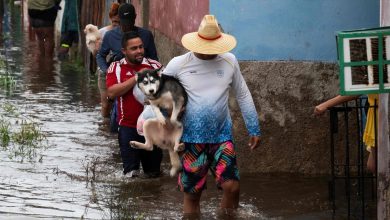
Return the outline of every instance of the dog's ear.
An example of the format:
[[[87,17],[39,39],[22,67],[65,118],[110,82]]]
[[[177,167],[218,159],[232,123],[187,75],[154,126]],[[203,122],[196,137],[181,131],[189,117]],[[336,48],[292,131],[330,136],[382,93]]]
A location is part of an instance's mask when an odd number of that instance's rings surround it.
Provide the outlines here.
[[[91,24],[87,24],[85,27],[84,32],[85,34],[90,33],[92,28],[91,29]]]
[[[138,84],[139,82],[139,80],[143,80],[143,77],[146,75],[145,70],[141,70],[141,71],[135,73],[135,79]]]
[[[162,73],[163,67],[162,66],[159,68],[154,70],[157,74],[160,78]]]

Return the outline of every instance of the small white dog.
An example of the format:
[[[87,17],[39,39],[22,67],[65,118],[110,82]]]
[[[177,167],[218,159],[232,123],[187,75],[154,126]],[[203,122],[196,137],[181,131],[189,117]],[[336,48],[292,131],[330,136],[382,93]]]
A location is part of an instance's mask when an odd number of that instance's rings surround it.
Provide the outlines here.
[[[84,32],[86,35],[86,45],[88,49],[91,53],[97,53],[95,52],[99,49],[101,41],[101,35],[97,26],[90,24],[89,24],[85,26]]]

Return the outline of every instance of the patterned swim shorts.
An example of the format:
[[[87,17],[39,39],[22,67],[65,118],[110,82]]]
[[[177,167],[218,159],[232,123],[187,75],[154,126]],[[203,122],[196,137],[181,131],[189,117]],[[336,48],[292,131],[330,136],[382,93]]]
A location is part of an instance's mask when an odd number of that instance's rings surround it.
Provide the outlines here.
[[[181,161],[183,165],[183,170],[180,174],[178,180],[178,187],[180,191],[191,193],[197,193],[206,188],[206,183],[207,175],[209,168],[215,179],[218,188],[221,188],[221,184],[229,180],[239,180],[239,173],[236,160],[236,154],[233,143],[230,141],[225,142],[216,144],[203,144],[185,143],[185,149],[181,157]]]

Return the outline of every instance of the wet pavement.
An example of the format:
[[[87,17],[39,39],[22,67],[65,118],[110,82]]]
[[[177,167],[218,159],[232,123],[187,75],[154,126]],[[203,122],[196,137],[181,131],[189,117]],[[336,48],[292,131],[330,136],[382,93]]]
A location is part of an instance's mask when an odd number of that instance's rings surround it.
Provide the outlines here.
[[[169,165],[166,153],[163,164],[164,176],[154,179],[126,179],[122,175],[116,135],[109,132],[100,114],[99,95],[96,76],[88,74],[75,60],[59,61],[55,59],[45,59],[37,55],[37,45],[27,30],[22,28],[19,8],[12,8],[9,15],[8,32],[12,37],[1,43],[1,59],[8,61],[1,71],[0,76],[11,75],[15,82],[14,86],[0,86],[0,106],[10,105],[15,106],[20,114],[36,122],[46,136],[45,147],[40,149],[38,154],[29,160],[14,156],[10,150],[3,148],[0,152],[0,219],[156,219],[182,219],[182,193],[176,189],[176,179],[168,176]],[[203,194],[201,205],[202,219],[332,219],[328,198],[328,177],[309,177],[287,174],[242,174],[240,208],[229,217],[218,212],[220,193],[216,188],[211,177],[209,179],[208,188]],[[2,116],[7,117],[5,110],[0,110]]]

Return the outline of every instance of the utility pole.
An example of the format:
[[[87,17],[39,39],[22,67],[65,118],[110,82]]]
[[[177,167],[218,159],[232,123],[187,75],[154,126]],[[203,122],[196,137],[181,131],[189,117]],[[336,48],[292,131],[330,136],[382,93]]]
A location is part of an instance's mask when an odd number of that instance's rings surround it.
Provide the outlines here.
[[[388,94],[380,94],[379,96],[378,129],[378,147],[377,151],[378,159],[377,179],[378,183],[378,189],[377,215],[377,219],[390,219],[390,163],[389,134],[388,111]]]
[[[377,208],[377,219],[381,220],[384,219],[390,219],[390,147],[389,138],[388,105],[389,93],[379,94],[378,127],[378,138],[377,161],[378,159],[377,176],[378,186],[377,193],[378,197]],[[390,26],[390,0],[380,0],[380,22],[381,26]],[[390,51],[386,51],[386,59],[389,60]],[[388,47],[390,44],[389,39],[387,39],[385,43]],[[386,48],[389,50],[389,47]]]

